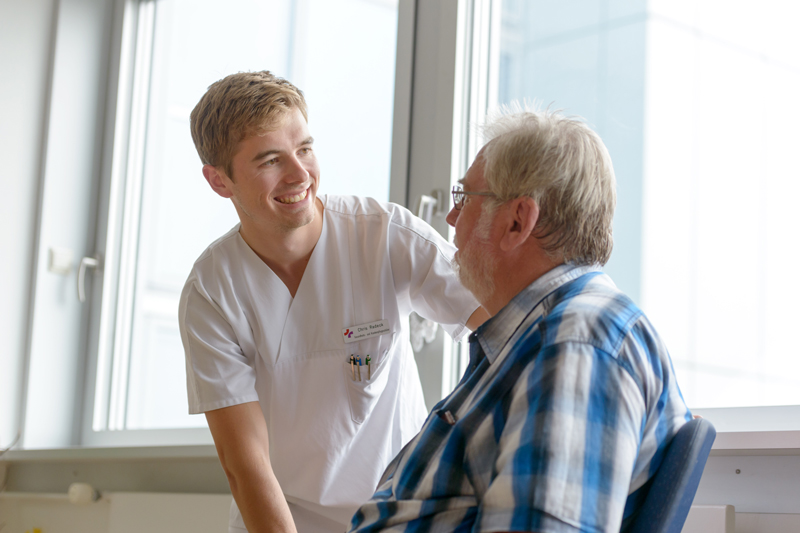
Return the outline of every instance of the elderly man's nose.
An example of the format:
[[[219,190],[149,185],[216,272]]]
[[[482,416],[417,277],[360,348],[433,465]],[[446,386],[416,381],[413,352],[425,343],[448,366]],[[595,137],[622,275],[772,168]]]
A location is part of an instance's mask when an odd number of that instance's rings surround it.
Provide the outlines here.
[[[457,219],[459,215],[459,211],[454,208],[456,207],[453,207],[448,214],[446,218],[447,223],[451,226],[454,227]]]

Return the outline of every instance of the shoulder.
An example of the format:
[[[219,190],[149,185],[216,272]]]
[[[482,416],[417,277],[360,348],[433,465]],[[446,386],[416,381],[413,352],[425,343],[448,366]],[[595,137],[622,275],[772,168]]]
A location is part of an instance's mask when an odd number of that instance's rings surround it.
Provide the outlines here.
[[[545,343],[552,344],[567,342],[578,342],[587,343],[615,357],[638,322],[644,318],[643,312],[631,299],[616,287],[609,277],[601,272],[593,272],[584,275],[559,287],[542,302],[544,306],[542,324],[545,335]]]
[[[326,215],[335,222],[347,219],[356,224],[363,224],[367,225],[380,224],[389,232],[398,233],[409,238],[419,238],[439,246],[448,242],[430,226],[403,206],[390,202],[381,201],[368,197],[328,195],[323,199]]]
[[[323,199],[325,211],[331,215],[357,218],[364,217],[383,217],[392,224],[410,227],[415,227],[421,225],[428,226],[423,221],[414,215],[406,208],[398,204],[379,200],[369,197],[338,195],[326,195]]]
[[[220,272],[228,271],[231,265],[241,263],[241,249],[239,233],[239,224],[209,245],[201,254],[194,263],[184,287],[184,294],[191,287],[195,287],[213,284],[213,280],[220,278]]]
[[[213,242],[203,251],[194,264],[193,269],[207,262],[210,258],[221,255],[229,255],[236,252],[239,228],[241,224],[236,224],[234,227]]]
[[[540,324],[540,330],[544,344],[569,350],[566,346],[576,343],[591,347],[590,352],[614,364],[632,379],[642,394],[647,398],[649,393],[658,393],[663,387],[659,384],[673,374],[667,347],[643,311],[626,295],[616,287],[609,277],[600,272],[584,276],[562,286],[546,298],[544,315]]]
[[[385,202],[381,202],[373,198],[343,195],[326,195],[322,199],[326,213],[333,216],[346,217],[354,217],[352,218],[375,216],[379,217],[390,215],[395,204]]]

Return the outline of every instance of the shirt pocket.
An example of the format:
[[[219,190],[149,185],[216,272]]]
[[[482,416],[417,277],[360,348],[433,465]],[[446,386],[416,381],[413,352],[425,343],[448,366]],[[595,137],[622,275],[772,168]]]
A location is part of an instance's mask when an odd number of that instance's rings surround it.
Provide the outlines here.
[[[363,423],[375,406],[386,387],[389,378],[391,362],[394,351],[395,337],[394,333],[371,338],[346,345],[343,363],[343,374],[347,388],[352,420],[357,424]],[[356,362],[351,363],[351,356],[356,358]],[[366,360],[367,356],[371,358],[368,366]],[[361,358],[359,366],[357,358]]]

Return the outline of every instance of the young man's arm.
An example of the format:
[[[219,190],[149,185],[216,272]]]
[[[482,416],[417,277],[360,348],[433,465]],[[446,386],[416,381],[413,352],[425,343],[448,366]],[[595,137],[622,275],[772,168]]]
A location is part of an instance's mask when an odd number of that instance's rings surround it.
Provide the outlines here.
[[[207,412],[206,416],[222,466],[228,479],[231,490],[249,533],[296,533],[296,528],[284,496],[272,469],[269,457],[268,430],[258,402],[250,402]]]
[[[469,318],[466,323],[466,327],[472,331],[474,331],[487,320],[491,317],[486,310],[481,306],[476,309]]]

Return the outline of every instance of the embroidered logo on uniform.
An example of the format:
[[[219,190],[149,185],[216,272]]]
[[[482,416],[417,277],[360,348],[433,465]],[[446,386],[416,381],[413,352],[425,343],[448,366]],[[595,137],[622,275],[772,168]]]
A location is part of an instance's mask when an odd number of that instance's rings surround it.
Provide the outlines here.
[[[344,332],[344,336],[347,338],[351,338],[353,334],[353,331],[349,330],[349,328]]]

